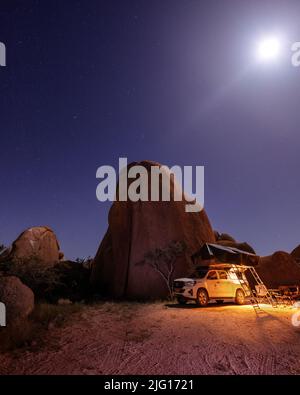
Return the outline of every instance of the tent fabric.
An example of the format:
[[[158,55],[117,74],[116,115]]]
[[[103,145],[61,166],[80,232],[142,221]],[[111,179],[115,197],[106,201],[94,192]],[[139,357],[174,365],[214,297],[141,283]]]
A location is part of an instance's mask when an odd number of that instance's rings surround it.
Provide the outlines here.
[[[207,260],[214,264],[220,263],[221,264],[228,263],[249,266],[257,266],[259,261],[259,256],[233,247],[227,247],[216,244],[210,243],[205,243],[199,251],[192,255],[192,261],[197,264],[207,265]]]

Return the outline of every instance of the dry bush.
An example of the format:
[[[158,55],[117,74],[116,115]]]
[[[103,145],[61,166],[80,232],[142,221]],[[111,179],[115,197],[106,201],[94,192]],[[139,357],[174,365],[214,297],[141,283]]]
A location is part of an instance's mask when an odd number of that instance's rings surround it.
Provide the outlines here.
[[[61,327],[67,323],[71,315],[81,310],[82,306],[77,303],[69,305],[53,305],[45,303],[41,304],[37,304],[33,312],[28,319],[5,328],[0,328],[0,351],[12,351],[19,348],[36,346],[42,344],[43,337],[46,331],[54,327]]]
[[[137,263],[137,265],[148,265],[161,276],[165,283],[168,289],[169,295],[172,300],[173,296],[173,276],[175,271],[177,259],[184,254],[186,249],[186,245],[184,241],[172,241],[167,247],[163,248],[157,248],[145,254],[143,260]]]
[[[25,260],[13,260],[8,262],[2,263],[2,269],[5,274],[9,276],[13,276],[17,277],[27,286],[34,292],[35,296],[38,296],[42,293],[46,293],[50,292],[57,287],[60,283],[60,278],[59,274],[55,271],[53,267],[48,267],[44,265],[40,261],[37,257],[33,256]]]
[[[24,320],[21,324],[21,322],[9,327],[0,328],[0,352],[11,351],[23,347],[29,346],[33,342],[36,337],[36,326],[29,320]]]
[[[49,328],[49,325],[52,324],[59,327],[67,322],[71,314],[78,312],[82,306],[78,303],[67,305],[57,305],[42,303],[43,304],[38,304],[31,315],[31,320],[46,328]]]
[[[80,301],[90,296],[90,285],[89,283],[90,271],[86,266],[86,261],[79,262],[63,261],[51,267],[45,266],[37,257],[33,256],[25,260],[16,260],[5,262],[0,264],[0,270],[9,276],[16,276],[33,291],[37,300],[42,300],[53,303],[56,303],[58,299],[63,298],[69,299],[73,301]]]

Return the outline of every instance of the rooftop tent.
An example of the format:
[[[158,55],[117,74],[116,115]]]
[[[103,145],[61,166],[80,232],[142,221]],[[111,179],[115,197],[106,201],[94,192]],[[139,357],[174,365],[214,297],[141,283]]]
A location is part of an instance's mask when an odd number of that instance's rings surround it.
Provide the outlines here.
[[[227,247],[216,244],[206,243],[201,248],[199,251],[192,255],[192,260],[194,264],[206,266],[210,264],[225,264],[223,263],[232,264],[242,265],[249,266],[258,266],[259,256],[238,249],[233,247]]]

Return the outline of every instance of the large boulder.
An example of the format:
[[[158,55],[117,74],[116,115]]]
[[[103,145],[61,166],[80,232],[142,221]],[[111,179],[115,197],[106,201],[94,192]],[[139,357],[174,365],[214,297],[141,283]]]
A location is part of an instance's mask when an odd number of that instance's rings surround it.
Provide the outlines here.
[[[174,241],[184,242],[186,248],[185,253],[177,259],[175,270],[172,277],[187,276],[191,266],[190,256],[206,242],[215,242],[215,236],[205,211],[191,213],[185,211],[185,201],[172,201],[144,202],[118,201],[114,202],[110,210],[108,220],[109,224],[108,229],[100,245],[92,266],[91,282],[100,292],[114,297],[147,298],[165,297],[168,292],[166,285],[158,272],[147,264],[139,264],[144,258],[146,254],[158,248],[168,247]],[[146,167],[150,172],[150,166],[159,164],[152,162],[145,161],[138,164]],[[171,195],[178,186],[171,178]]]
[[[232,247],[251,253],[255,254],[255,251],[248,243],[244,242],[237,242],[233,237],[226,233],[219,233],[218,231],[214,231],[216,240],[216,243],[222,246],[227,247]]]
[[[11,276],[7,277],[3,276],[4,277],[0,277],[0,302],[4,303],[6,307],[7,319],[7,325],[13,325],[27,318],[29,314],[33,311],[34,307],[34,295],[31,289],[24,285],[17,277]]]
[[[267,287],[276,289],[281,285],[300,285],[300,266],[291,255],[285,252],[279,251],[270,256],[262,257],[261,256],[257,270],[258,273]]]
[[[25,262],[33,258],[46,266],[52,266],[62,259],[63,255],[60,251],[59,243],[53,231],[48,227],[43,226],[39,227],[33,227],[24,231],[13,243],[11,247],[0,256],[0,261],[5,261],[3,260],[12,261]]]
[[[236,242],[236,241],[233,237],[226,233],[221,233],[221,235],[218,231],[214,231],[217,243],[219,241],[227,241]]]

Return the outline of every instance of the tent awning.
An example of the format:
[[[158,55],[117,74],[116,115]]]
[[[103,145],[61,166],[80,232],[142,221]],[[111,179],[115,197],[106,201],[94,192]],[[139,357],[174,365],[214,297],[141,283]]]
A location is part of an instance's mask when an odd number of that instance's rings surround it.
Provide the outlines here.
[[[259,256],[233,247],[227,247],[220,245],[211,243],[207,243],[202,246],[200,250],[193,254],[191,258],[194,263],[200,264],[205,260],[207,265],[207,261],[213,261],[214,264],[221,263],[235,264],[249,266],[256,266],[259,261]]]

